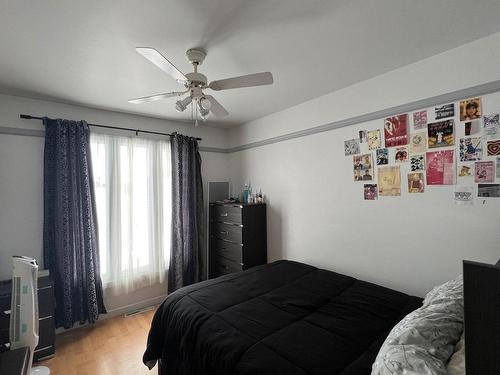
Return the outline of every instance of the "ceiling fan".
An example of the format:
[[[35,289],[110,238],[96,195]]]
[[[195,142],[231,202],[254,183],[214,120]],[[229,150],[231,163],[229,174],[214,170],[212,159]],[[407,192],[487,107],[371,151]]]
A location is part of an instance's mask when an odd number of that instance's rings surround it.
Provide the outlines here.
[[[138,104],[174,97],[182,96],[188,94],[185,98],[176,102],[175,107],[179,112],[183,112],[192,103],[192,113],[196,127],[198,124],[197,116],[198,112],[204,121],[211,112],[216,117],[223,117],[229,114],[225,108],[211,95],[206,95],[202,90],[209,89],[216,91],[273,84],[273,75],[269,72],[265,72],[246,75],[208,82],[207,77],[198,72],[198,66],[202,64],[206,56],[205,52],[199,49],[189,49],[186,53],[187,60],[194,66],[194,71],[190,73],[184,74],[178,69],[166,58],[154,48],[146,47],[137,47],[136,51],[144,57],[184,86],[186,90],[159,94],[130,100],[129,103]]]

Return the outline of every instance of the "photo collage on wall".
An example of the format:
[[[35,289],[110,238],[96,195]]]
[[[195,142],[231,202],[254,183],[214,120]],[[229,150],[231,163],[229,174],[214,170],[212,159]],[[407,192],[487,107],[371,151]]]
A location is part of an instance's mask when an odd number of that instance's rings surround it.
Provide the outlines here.
[[[354,182],[363,181],[363,200],[377,200],[381,197],[411,195],[423,195],[436,186],[453,186],[453,199],[456,204],[472,204],[475,197],[500,197],[500,113],[500,108],[489,108],[479,96],[452,103],[446,103],[408,113],[396,114],[380,120],[380,126],[361,130],[349,140],[345,141],[345,154],[353,157],[353,177]]]

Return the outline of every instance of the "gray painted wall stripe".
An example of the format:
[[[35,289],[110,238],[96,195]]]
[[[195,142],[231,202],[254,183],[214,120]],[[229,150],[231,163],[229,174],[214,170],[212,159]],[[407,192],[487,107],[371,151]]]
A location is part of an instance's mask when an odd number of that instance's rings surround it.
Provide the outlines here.
[[[0,126],[0,134],[18,135],[23,136],[44,137],[45,133],[44,130],[28,129],[19,128],[11,127],[6,127]],[[212,147],[200,146],[200,151],[204,152],[227,153],[227,149],[221,148]]]
[[[227,153],[232,153],[272,144],[288,140],[307,136],[369,121],[381,119],[395,115],[451,102],[471,97],[488,94],[500,91],[500,80],[492,82],[448,93],[394,107],[381,110],[361,115],[290,133],[230,148],[221,148],[200,146],[200,151],[204,152]],[[25,129],[0,126],[0,134],[7,134],[29,136],[44,137],[44,130]]]
[[[45,132],[43,131],[45,130],[26,129],[10,127],[6,127],[0,126],[0,134],[4,134],[17,135],[25,136],[44,137]]]
[[[285,141],[336,129],[369,121],[386,118],[397,114],[404,113],[451,102],[467,98],[491,93],[500,91],[500,80],[448,93],[394,107],[385,109],[346,119],[337,121],[271,138],[246,144],[227,149],[227,152],[232,153]]]

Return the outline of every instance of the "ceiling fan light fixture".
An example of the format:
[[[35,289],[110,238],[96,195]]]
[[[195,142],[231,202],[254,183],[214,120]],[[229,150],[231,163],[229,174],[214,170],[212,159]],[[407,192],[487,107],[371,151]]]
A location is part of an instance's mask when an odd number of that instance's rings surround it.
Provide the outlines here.
[[[208,116],[210,112],[209,110],[204,108],[200,105],[199,107],[199,111],[200,115],[201,116],[204,121]]]
[[[211,104],[210,100],[204,97],[200,99],[200,107],[205,110],[209,111],[211,108]]]
[[[175,105],[176,110],[179,112],[183,112],[191,102],[192,100],[193,99],[189,96],[181,100],[177,101]]]

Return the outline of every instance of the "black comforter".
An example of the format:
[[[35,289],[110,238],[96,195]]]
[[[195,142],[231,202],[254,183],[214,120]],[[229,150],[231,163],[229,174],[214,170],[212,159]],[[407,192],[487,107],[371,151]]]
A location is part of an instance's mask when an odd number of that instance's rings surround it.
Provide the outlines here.
[[[183,288],[168,296],[155,314],[149,335],[147,348],[143,359],[146,364],[153,365],[155,361],[161,359],[164,373],[170,375],[201,375],[246,374],[293,375],[316,374],[369,375],[378,350],[389,331],[403,316],[421,305],[421,299],[347,276],[291,261],[279,261]]]

